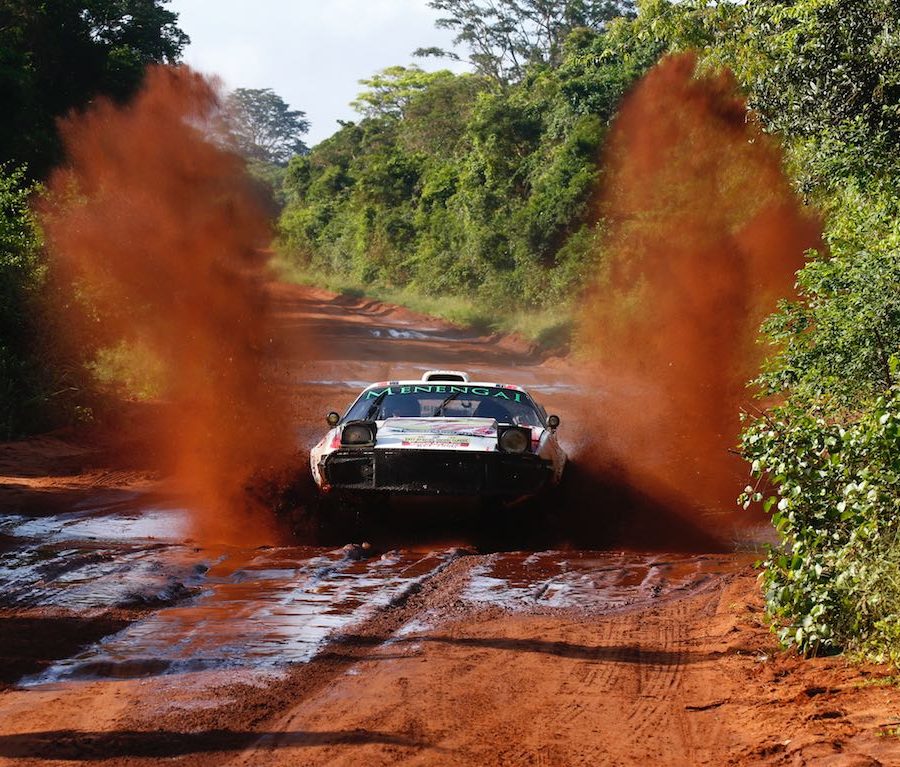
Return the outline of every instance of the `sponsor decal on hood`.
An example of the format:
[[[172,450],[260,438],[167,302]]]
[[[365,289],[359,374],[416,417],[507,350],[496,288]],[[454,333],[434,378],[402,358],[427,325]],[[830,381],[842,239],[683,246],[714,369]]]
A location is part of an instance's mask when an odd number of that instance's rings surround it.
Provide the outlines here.
[[[452,435],[474,437],[492,437],[496,435],[496,425],[494,419],[476,418],[391,418],[385,420],[379,431],[379,436],[410,434]]]

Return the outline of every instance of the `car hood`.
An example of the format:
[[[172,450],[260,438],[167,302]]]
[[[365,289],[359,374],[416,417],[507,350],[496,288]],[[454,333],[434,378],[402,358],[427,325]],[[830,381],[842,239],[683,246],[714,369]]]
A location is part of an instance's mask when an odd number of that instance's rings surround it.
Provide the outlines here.
[[[376,448],[390,448],[436,450],[491,451],[497,448],[497,424],[494,419],[486,418],[391,418],[378,422]]]

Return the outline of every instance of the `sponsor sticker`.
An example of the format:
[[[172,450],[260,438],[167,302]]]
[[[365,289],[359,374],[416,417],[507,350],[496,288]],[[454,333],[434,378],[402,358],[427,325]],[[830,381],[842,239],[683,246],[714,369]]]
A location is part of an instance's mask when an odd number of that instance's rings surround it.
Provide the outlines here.
[[[483,419],[392,419],[389,426],[385,426],[382,433],[387,434],[417,432],[429,434],[439,434],[441,438],[454,434],[466,437],[477,436],[493,436],[495,432],[494,426],[483,426]]]
[[[443,436],[429,435],[409,435],[402,438],[401,446],[418,447],[443,447],[447,446],[462,447],[468,447],[470,443],[469,437],[461,436],[447,435]]]

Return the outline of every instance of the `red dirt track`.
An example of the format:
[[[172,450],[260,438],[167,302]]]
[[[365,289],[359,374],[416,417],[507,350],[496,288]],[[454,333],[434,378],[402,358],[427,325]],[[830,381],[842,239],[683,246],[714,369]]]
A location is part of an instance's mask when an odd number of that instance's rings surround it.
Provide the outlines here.
[[[900,765],[898,695],[884,668],[848,666],[843,659],[802,660],[779,653],[764,621],[753,562],[762,521],[717,508],[687,520],[642,500],[640,488],[618,487],[615,476],[580,475],[578,413],[603,399],[599,382],[582,380],[566,359],[539,361],[513,339],[479,337],[397,308],[285,285],[273,285],[278,349],[273,385],[283,387],[301,452],[325,429],[323,413],[346,406],[361,382],[418,376],[429,367],[467,368],[476,378],[520,382],[562,419],[561,434],[573,460],[573,484],[537,516],[488,521],[466,508],[398,508],[371,521],[362,539],[287,538],[263,547],[193,540],[189,511],[165,480],[148,471],[132,448],[141,418],[118,441],[65,435],[0,446],[0,764],[14,765],[327,765]],[[318,340],[315,355],[293,353],[310,334]]]

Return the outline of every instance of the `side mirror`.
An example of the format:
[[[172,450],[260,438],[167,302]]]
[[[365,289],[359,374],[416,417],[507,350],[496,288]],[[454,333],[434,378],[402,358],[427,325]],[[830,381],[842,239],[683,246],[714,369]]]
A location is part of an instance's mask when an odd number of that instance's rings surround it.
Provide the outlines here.
[[[547,424],[550,429],[554,430],[558,428],[560,424],[560,419],[558,415],[552,414],[547,417]]]
[[[332,411],[326,415],[326,420],[329,426],[334,427],[337,425],[340,419],[340,415],[336,412]]]

